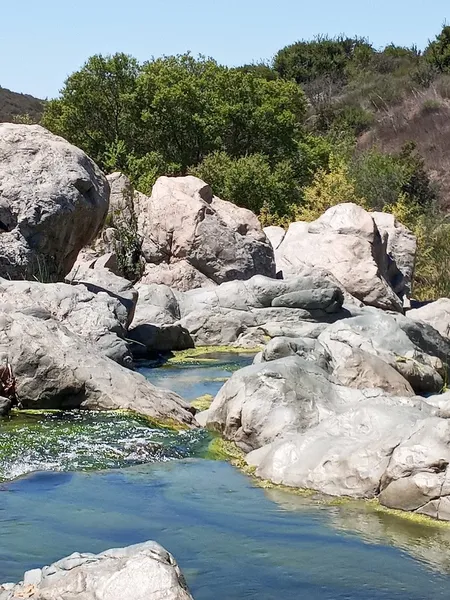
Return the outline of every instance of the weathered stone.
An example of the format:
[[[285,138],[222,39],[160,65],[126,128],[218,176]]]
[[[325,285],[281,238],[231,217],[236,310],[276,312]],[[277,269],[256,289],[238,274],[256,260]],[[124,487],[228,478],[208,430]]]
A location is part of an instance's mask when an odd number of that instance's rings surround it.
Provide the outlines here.
[[[180,322],[191,334],[196,344],[221,344],[234,342],[250,328],[261,327],[264,331],[267,324],[279,323],[289,329],[297,327],[304,321],[316,322],[321,321],[328,323],[350,315],[342,306],[343,297],[340,291],[331,281],[322,279],[310,273],[304,276],[283,280],[272,279],[261,276],[256,276],[247,281],[237,281],[224,283],[212,289],[198,289],[177,295],[181,318]],[[294,296],[293,304],[300,304],[300,298],[303,305],[312,308],[290,308],[278,304],[289,304]]]
[[[129,179],[123,174],[119,172],[115,172],[107,176],[107,178],[111,192],[110,197],[109,214],[111,223],[118,219],[122,222],[130,224],[135,217],[135,195],[137,195],[133,188]]]
[[[211,406],[202,418],[207,427],[221,432],[227,439],[231,439],[246,451],[260,447],[288,434],[306,430],[315,425],[327,416],[343,410],[365,399],[363,392],[337,385],[329,375],[312,362],[295,356],[289,356],[278,360],[249,366],[235,372],[220,390]]]
[[[123,409],[137,412],[159,421],[183,424],[190,426],[195,424],[189,405],[173,392],[158,389],[149,383],[144,377],[117,364],[99,352],[96,346],[72,332],[52,317],[48,311],[22,310],[2,304],[0,308],[0,364],[8,360],[16,377],[18,398],[24,408],[55,408],[70,409],[77,408],[97,410]]]
[[[139,296],[134,317],[133,326],[150,323],[154,324],[163,325],[171,324],[180,319],[180,309],[177,298],[172,289],[165,285],[140,283],[136,286]]]
[[[330,366],[331,357],[323,346],[316,339],[308,338],[300,338],[276,337],[268,342],[261,354],[259,362],[268,362],[289,356],[297,355],[302,358],[313,362],[325,371],[331,371]]]
[[[147,263],[167,265],[156,270],[146,269],[145,283],[151,283],[152,272],[156,277],[155,281],[186,289],[190,285],[209,285],[237,279],[245,280],[256,274],[275,276],[275,267],[273,249],[261,228],[257,218],[252,212],[213,196],[211,188],[204,182],[192,176],[174,178],[160,177],[155,184],[150,197],[140,195],[135,208],[138,218],[138,230],[143,239],[142,250]],[[181,261],[185,262],[182,268],[172,266]],[[186,269],[189,275],[182,275]]]
[[[402,307],[399,298],[389,284],[387,267],[389,260],[386,251],[386,241],[383,241],[371,215],[359,206],[349,203],[335,206],[326,211],[320,218],[311,223],[292,223],[275,252],[277,269],[286,277],[298,275],[306,266],[325,269],[334,275],[346,291],[366,304],[389,310],[401,311]]]
[[[443,337],[450,338],[450,298],[442,298],[434,302],[429,303],[419,308],[410,310],[407,313],[408,318],[428,324],[438,331]]]
[[[344,299],[343,294],[340,288],[333,288],[329,288],[308,290],[296,291],[284,294],[275,298],[272,302],[272,306],[276,307],[297,308],[307,310],[323,310],[326,312],[334,313],[341,309],[343,304]]]
[[[282,227],[276,226],[270,226],[263,228],[263,230],[272,245],[273,249],[276,250],[281,243],[284,237],[286,232]]]
[[[336,365],[342,364],[342,343],[351,349],[349,356],[355,351],[375,355],[401,374],[417,393],[431,393],[441,391],[443,384],[442,374],[445,370],[442,360],[446,352],[450,352],[447,342],[435,331],[417,323],[401,315],[390,314],[371,308],[366,308],[361,315],[336,322],[330,325],[320,334],[318,339],[335,360]],[[385,371],[383,377],[389,377],[395,387],[390,389],[399,391],[396,386],[401,382],[392,379],[392,375]],[[367,361],[361,362],[361,354],[358,359],[363,368]],[[375,377],[373,363],[371,369]],[[344,365],[340,373],[346,369]]]
[[[143,284],[161,284],[182,292],[201,287],[204,288],[216,287],[216,283],[191,265],[187,260],[180,260],[180,261],[168,264],[164,263],[154,264],[148,262],[145,266],[144,272],[140,281]]]
[[[0,585],[0,600],[12,600],[16,598],[35,598],[41,600],[103,600],[192,600],[185,580],[173,556],[155,542],[146,542],[129,547],[107,550],[97,555],[90,553],[75,553],[58,561],[52,565],[26,572],[23,581],[16,585],[8,584]]]
[[[64,325],[67,329],[92,343],[106,356],[119,363],[128,367],[132,366],[132,358],[125,338],[128,321],[128,312],[119,300],[104,292],[95,293],[89,292],[83,284],[74,286],[62,283],[49,284],[27,281],[11,281],[0,278],[0,301],[7,310],[24,312],[43,318],[52,318]]]
[[[0,396],[0,417],[4,416],[8,414],[12,406],[12,401],[11,399]]]
[[[131,347],[132,352],[134,357],[145,357],[154,353],[176,351],[188,349],[194,347],[194,343],[188,331],[178,324],[172,325],[158,325],[148,323],[139,325],[130,329],[128,333],[128,338],[134,342]]]
[[[389,258],[386,271],[388,280],[391,286],[398,296],[404,299],[404,303],[409,300],[411,293],[411,286],[414,273],[416,250],[417,252],[417,240],[413,233],[399,222],[393,214],[382,212],[374,212],[370,213],[382,237],[386,237],[386,251]]]
[[[134,318],[136,305],[138,300],[138,293],[131,282],[124,278],[117,276],[107,268],[96,266],[96,262],[88,263],[82,263],[78,262],[64,280],[71,285],[82,284],[90,291],[95,294],[102,293],[106,293],[112,298],[120,302],[123,307],[120,313],[125,313],[126,317],[124,323],[125,328],[129,327]]]
[[[302,433],[289,436],[252,452],[247,457],[248,464],[256,467],[256,475],[275,483],[294,487],[312,489],[331,495],[370,498],[378,494],[382,479],[395,448],[410,435],[416,425],[433,412],[419,400],[379,396],[364,400],[340,413],[332,415]]]
[[[109,198],[109,187],[107,181],[93,161],[83,152],[63,139],[50,133],[38,125],[22,125],[2,123],[0,127],[0,218],[0,276],[13,279],[61,280],[71,269],[81,248],[93,240],[102,227],[108,210]]]

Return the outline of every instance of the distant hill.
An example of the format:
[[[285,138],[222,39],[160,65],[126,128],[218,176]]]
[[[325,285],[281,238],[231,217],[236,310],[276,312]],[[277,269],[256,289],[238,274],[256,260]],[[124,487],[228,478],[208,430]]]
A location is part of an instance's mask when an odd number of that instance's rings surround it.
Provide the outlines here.
[[[402,103],[392,106],[387,106],[383,113],[379,112],[373,125],[359,137],[359,147],[363,149],[375,146],[384,152],[398,152],[405,143],[412,141],[423,158],[432,179],[438,187],[441,207],[450,211],[450,97],[449,90],[443,90],[433,85],[428,89],[422,92],[414,91],[404,99]]]
[[[44,103],[43,101],[30,95],[14,92],[0,86],[0,122],[11,122],[23,115],[29,115],[30,122],[39,122],[43,113]]]

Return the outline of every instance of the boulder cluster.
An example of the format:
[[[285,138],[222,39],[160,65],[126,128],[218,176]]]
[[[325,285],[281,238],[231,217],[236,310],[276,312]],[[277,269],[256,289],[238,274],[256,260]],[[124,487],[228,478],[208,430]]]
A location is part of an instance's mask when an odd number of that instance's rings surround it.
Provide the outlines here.
[[[254,213],[216,197],[208,184],[192,176],[157,179],[150,197],[135,191],[126,177],[118,172],[106,177],[82,151],[38,126],[0,124],[0,413],[5,414],[13,404],[24,408],[124,409],[139,412],[160,423],[212,428],[239,445],[257,476],[290,487],[312,489],[327,495],[377,499],[385,506],[450,520],[450,396],[447,391],[450,349],[450,298],[410,309],[416,245],[413,234],[388,213],[369,212],[351,202],[332,207],[313,223],[292,223],[287,231],[275,226],[263,229]],[[80,598],[127,598],[132,586],[117,587],[117,595],[98,595],[97,582],[107,580],[105,591],[118,572],[125,582],[141,563],[158,576],[161,597],[180,599],[191,598],[172,556],[150,542],[131,549],[109,551],[98,556],[77,554],[25,577],[23,584],[0,587],[0,599],[13,598],[34,585],[43,598],[57,598],[74,578],[85,583]],[[176,393],[156,388],[133,369],[133,359],[198,346],[231,345],[244,348],[261,348],[252,365],[235,372],[206,411],[198,413]]]

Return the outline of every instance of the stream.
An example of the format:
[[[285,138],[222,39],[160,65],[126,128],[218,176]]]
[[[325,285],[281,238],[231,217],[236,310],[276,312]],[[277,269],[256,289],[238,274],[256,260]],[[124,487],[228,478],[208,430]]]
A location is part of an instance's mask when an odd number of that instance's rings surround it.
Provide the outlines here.
[[[263,489],[226,462],[212,459],[208,449],[212,436],[204,430],[176,432],[150,427],[144,419],[113,413],[46,413],[16,414],[0,421],[0,582],[20,580],[25,570],[52,562],[75,551],[97,552],[154,538],[176,556],[195,600],[276,600],[280,598],[314,600],[424,600],[450,597],[450,527],[440,524],[425,524],[379,511],[373,504],[354,501],[331,505],[275,489]],[[182,363],[170,362],[163,365],[140,363],[139,370],[155,385],[176,391],[188,400],[216,392],[235,369],[251,362],[249,355],[219,354]]]

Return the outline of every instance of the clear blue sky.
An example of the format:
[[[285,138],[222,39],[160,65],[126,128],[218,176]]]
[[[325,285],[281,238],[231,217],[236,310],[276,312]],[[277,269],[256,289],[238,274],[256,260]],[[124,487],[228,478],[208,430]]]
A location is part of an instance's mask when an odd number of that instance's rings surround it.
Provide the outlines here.
[[[444,20],[450,21],[450,0],[163,0],[4,0],[1,10],[0,45],[0,85],[15,91],[26,92],[43,98],[56,96],[66,76],[80,67],[89,56],[96,53],[128,52],[142,61],[156,55],[181,53],[190,50],[195,54],[202,53],[228,65],[242,64],[261,59],[270,59],[278,49],[299,39],[310,38],[319,33],[367,36],[377,48],[393,41],[402,45],[416,44],[422,48],[439,30]]]

